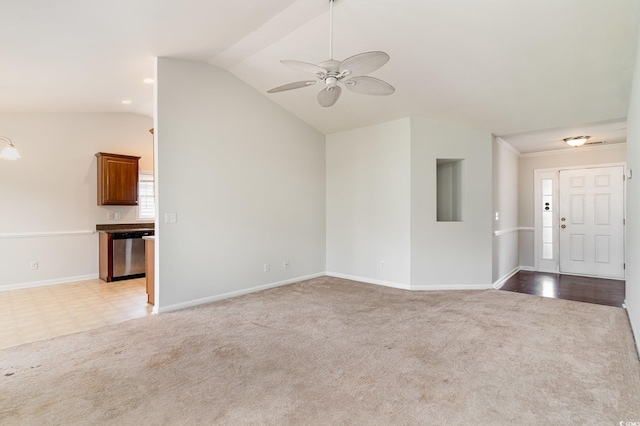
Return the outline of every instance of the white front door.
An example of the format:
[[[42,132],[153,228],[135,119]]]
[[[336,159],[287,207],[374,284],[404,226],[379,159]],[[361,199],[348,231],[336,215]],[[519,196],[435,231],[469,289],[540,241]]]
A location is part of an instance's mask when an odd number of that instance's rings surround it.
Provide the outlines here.
[[[560,171],[560,212],[559,244],[560,248],[560,272],[611,278],[624,278],[624,208],[623,187],[624,171],[622,166]]]

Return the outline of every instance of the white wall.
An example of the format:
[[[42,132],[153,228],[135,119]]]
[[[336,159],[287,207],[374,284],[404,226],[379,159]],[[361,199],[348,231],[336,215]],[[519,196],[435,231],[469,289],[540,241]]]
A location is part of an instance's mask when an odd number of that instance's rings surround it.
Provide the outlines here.
[[[399,120],[327,136],[327,258],[327,274],[372,282],[380,282],[391,286],[409,288],[410,276],[410,118]],[[382,261],[385,267],[381,268]]]
[[[632,178],[626,181],[627,200],[626,209],[626,260],[627,264],[626,277],[626,305],[635,337],[638,350],[640,351],[640,54],[637,54],[636,60],[628,119],[627,164],[627,169],[633,172]]]
[[[600,146],[573,148],[550,152],[533,154],[524,154],[519,158],[518,186],[519,198],[518,205],[519,227],[534,228],[534,170],[539,169],[581,166],[614,163],[625,163],[627,156],[625,143]],[[525,230],[520,232],[519,245],[520,265],[529,268],[534,268],[534,232]]]
[[[177,212],[177,224],[166,224],[161,219],[156,232],[158,310],[163,311],[184,307],[316,274],[323,274],[325,269],[325,137],[226,71],[207,64],[159,57],[156,72],[156,139],[158,203],[160,219],[168,212]],[[264,263],[271,263],[271,272],[263,272]],[[290,259],[290,268],[283,269],[284,259]]]
[[[0,161],[0,289],[18,288],[98,277],[98,237],[93,232],[97,223],[136,223],[137,207],[97,207],[97,173],[95,153],[100,151],[141,156],[140,169],[153,170],[153,139],[148,130],[154,125],[151,118],[134,114],[0,114],[1,134],[12,139],[22,158],[16,161]],[[106,219],[109,211],[122,212],[122,219],[117,221]],[[29,270],[30,261],[39,261],[39,270]],[[72,233],[69,235],[54,235],[57,233]],[[34,233],[45,236],[29,236]]]
[[[441,123],[423,118],[411,117],[411,288],[421,289],[490,288],[492,283],[492,135],[487,132]],[[461,222],[436,222],[436,160],[440,159],[463,159],[463,209]]]
[[[494,234],[493,241],[493,265],[492,280],[495,284],[499,284],[519,268],[518,243],[518,154],[510,145],[498,138],[494,138],[493,149],[493,227]],[[498,220],[494,217],[498,213]]]

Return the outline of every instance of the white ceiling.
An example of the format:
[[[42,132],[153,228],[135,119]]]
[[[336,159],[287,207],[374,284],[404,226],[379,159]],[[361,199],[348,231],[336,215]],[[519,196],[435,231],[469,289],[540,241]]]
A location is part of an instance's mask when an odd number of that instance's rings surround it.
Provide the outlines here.
[[[334,58],[339,60],[364,51],[384,50],[392,57],[388,64],[370,75],[386,80],[398,89],[390,97],[369,97],[345,91],[336,106],[324,109],[315,101],[319,86],[268,95],[266,89],[293,81],[314,78],[281,65],[279,59],[292,59],[315,63],[328,59],[328,0],[246,0],[233,2],[217,0],[56,0],[3,0],[0,9],[0,112],[45,111],[128,111],[151,115],[153,110],[153,89],[141,80],[153,75],[153,58],[160,55],[206,61],[227,69],[282,106],[326,134],[413,115],[417,115],[494,132],[522,152],[565,148],[560,140],[577,132],[605,138],[609,144],[626,140],[624,127],[636,50],[639,4],[638,0],[336,0]],[[133,102],[129,107],[119,101],[130,98]]]

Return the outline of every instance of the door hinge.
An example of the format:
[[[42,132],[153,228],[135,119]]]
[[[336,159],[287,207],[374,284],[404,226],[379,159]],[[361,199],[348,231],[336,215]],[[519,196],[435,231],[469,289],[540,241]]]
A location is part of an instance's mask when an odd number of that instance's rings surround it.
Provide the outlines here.
[[[626,175],[623,174],[623,181],[626,181]]]
[[[627,270],[626,269],[626,263],[623,263],[623,269]]]
[[[623,218],[623,225],[626,225],[626,220],[627,219]]]

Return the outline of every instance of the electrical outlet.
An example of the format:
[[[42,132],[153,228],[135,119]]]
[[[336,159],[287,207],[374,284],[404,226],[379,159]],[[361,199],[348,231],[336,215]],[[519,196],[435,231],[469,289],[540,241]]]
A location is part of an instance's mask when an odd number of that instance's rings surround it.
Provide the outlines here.
[[[385,263],[386,262],[382,261],[380,263],[380,268],[383,269],[385,268]]]
[[[39,267],[38,261],[31,261],[30,264],[30,269],[33,270],[37,270]]]
[[[116,212],[114,215],[114,219],[119,220],[122,218],[122,214],[120,212]]]
[[[270,270],[270,265],[269,263],[265,263],[264,266],[264,272],[269,272]]]
[[[283,264],[283,268],[286,269],[290,268],[289,267],[289,260],[287,259],[288,260],[284,260]]]
[[[108,220],[114,220],[115,218],[115,213],[113,212],[108,212]]]

